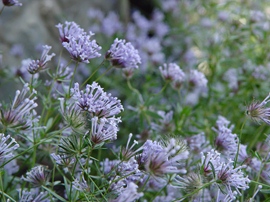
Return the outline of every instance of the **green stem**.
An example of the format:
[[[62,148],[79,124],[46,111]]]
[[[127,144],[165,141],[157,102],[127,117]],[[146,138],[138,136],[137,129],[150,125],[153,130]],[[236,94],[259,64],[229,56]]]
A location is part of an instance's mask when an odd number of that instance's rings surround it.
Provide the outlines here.
[[[82,85],[82,86],[86,85],[86,83],[94,76],[92,75],[96,75],[95,74],[106,60],[104,59],[101,63],[90,76],[86,79]]]
[[[264,125],[262,125],[258,128],[258,132],[256,132],[256,134],[248,148],[250,149],[254,148],[253,147],[256,143],[258,139],[261,134],[262,130],[264,129]]]
[[[44,186],[42,186],[42,188],[49,192],[51,194],[59,200],[65,202],[66,202],[68,201],[59,195],[55,193],[55,192]]]
[[[79,61],[78,63],[77,61],[73,72],[72,78],[70,82],[69,89],[69,93],[68,97],[70,97],[70,93],[71,87],[74,81],[75,75],[78,65]]]
[[[153,94],[156,96],[162,93],[166,88],[169,82],[166,82],[162,89],[158,92],[159,93]]]
[[[238,140],[239,138],[237,151],[234,162],[234,167],[235,169],[238,159],[238,158],[240,147],[240,143],[241,139],[244,126],[246,122],[246,118],[245,118],[241,127],[239,136]]]
[[[3,181],[2,177],[3,171],[4,170],[1,170],[0,175],[0,181],[1,191],[0,189],[1,193],[6,193],[4,192]],[[3,201],[7,201],[5,199],[5,195],[3,195],[2,197],[1,195],[1,199],[3,196]]]
[[[96,82],[100,79],[108,72],[114,67],[112,66],[110,66],[103,74],[96,79]]]
[[[4,192],[0,191],[0,195],[1,194],[9,199],[14,202],[16,202],[16,200],[15,200],[10,196],[8,195]],[[4,201],[6,201],[5,199]]]
[[[143,98],[139,91],[133,87],[132,86],[130,82],[130,79],[127,79],[127,84],[130,90],[131,90],[137,94],[141,103],[144,103]]]

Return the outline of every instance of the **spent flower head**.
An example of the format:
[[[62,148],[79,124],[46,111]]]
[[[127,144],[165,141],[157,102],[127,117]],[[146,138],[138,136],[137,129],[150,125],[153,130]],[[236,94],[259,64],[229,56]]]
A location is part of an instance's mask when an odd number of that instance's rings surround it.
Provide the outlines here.
[[[201,174],[194,173],[192,172],[187,175],[183,177],[182,177],[178,175],[174,178],[173,182],[173,186],[174,185],[180,188],[180,189],[184,189],[185,192],[190,193],[195,192],[193,191],[198,190],[199,192],[199,187],[200,189],[203,185],[202,178],[200,175]]]
[[[130,42],[127,42],[124,40],[116,38],[110,48],[107,52],[105,57],[110,61],[113,66],[121,68],[138,68],[138,64],[140,64],[141,63],[141,59],[139,55],[138,50],[136,50]]]
[[[43,47],[43,51],[41,56],[40,59],[36,60],[32,60],[29,65],[28,68],[28,72],[31,74],[35,74],[41,71],[46,69],[46,65],[49,60],[50,62],[53,56],[54,58],[55,54],[55,53],[50,54],[52,55],[48,55],[49,50],[50,52],[51,46],[44,45]]]
[[[250,105],[247,106],[246,111],[246,115],[249,117],[254,121],[258,123],[264,122],[269,125],[270,125],[270,108],[266,108],[265,106],[270,100],[270,92],[267,97],[261,102],[257,101],[253,101]]]
[[[3,4],[6,6],[22,6],[22,2],[21,4],[18,0],[2,0]]]

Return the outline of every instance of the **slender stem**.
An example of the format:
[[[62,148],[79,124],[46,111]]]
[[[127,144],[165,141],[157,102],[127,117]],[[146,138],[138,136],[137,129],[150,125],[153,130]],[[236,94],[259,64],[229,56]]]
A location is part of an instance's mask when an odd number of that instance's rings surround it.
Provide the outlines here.
[[[264,129],[264,125],[261,125],[258,130],[258,131],[252,141],[250,145],[249,143],[249,149],[252,149],[255,144],[256,143],[258,139],[261,134],[262,130]]]
[[[162,89],[158,92],[159,93],[153,94],[156,96],[162,93],[166,88],[169,82],[166,82]]]
[[[238,140],[239,138],[237,151],[234,162],[234,167],[235,169],[238,159],[240,147],[240,143],[241,139],[244,126],[246,122],[246,118],[245,118],[241,127],[239,136]]]
[[[86,79],[82,85],[82,86],[86,85],[86,83],[94,76],[92,75],[96,75],[95,74],[106,60],[104,59],[100,64],[88,78]]]
[[[5,5],[4,4],[0,11],[0,15],[1,15],[4,9]]]
[[[34,74],[31,74],[30,88],[30,93],[32,93],[34,86],[33,88],[34,78]]]
[[[110,66],[103,74],[96,79],[96,82],[100,79],[108,72],[114,67],[112,66]]]
[[[129,79],[127,79],[127,84],[130,89],[131,90],[137,94],[139,98],[141,103],[144,103],[143,98],[139,91],[132,86]]]
[[[79,61],[78,63],[77,61],[73,72],[72,78],[70,82],[69,89],[69,93],[68,97],[70,97],[70,93],[71,87],[74,81],[75,75],[78,65]]]
[[[0,175],[0,184],[1,188],[0,190],[2,193],[6,193],[4,192],[3,181],[2,177],[3,171],[4,170],[1,170]],[[5,195],[4,195],[0,197],[2,199],[3,196],[3,201],[7,201],[5,199]]]

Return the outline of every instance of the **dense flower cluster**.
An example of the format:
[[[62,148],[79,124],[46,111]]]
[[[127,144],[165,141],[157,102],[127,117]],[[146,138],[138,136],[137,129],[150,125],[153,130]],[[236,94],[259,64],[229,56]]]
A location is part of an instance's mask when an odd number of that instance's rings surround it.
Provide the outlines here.
[[[92,6],[85,15],[84,28],[72,21],[56,24],[60,42],[51,46],[38,44],[36,48],[42,55],[34,60],[25,58],[34,47],[28,47],[31,41],[14,43],[12,39],[18,32],[11,34],[11,30],[19,26],[8,26],[9,15],[1,17],[6,6],[22,6],[17,0],[2,0],[3,4],[0,13],[1,40],[3,38],[3,47],[0,51],[0,87],[3,100],[0,105],[0,183],[1,201],[41,202],[58,201],[97,201],[120,202],[148,201],[159,202],[182,201],[223,201],[227,202],[240,201],[256,201],[269,200],[268,191],[270,180],[270,141],[269,128],[263,125],[258,129],[256,124],[246,124],[243,113],[246,108],[246,115],[256,122],[270,124],[270,108],[266,107],[270,99],[270,94],[262,101],[254,101],[245,108],[247,97],[260,96],[269,92],[268,79],[270,75],[270,68],[268,48],[270,32],[270,19],[266,2],[246,0],[247,6],[239,1],[222,1],[209,0],[208,4],[202,4],[198,1],[156,0],[149,12],[137,11],[134,7],[127,9],[128,3],[121,4],[121,13],[109,10],[110,4],[106,5],[106,12]],[[63,51],[56,57],[50,50],[60,50],[62,46],[69,55],[68,59]],[[9,90],[15,94],[14,100],[10,99]],[[45,40],[50,40],[47,36],[39,35]],[[19,85],[23,85],[22,90],[17,90]],[[37,18],[34,22],[38,22],[44,18]],[[91,60],[102,56],[103,59]],[[140,66],[140,72],[135,73]]]
[[[59,29],[60,38],[62,42],[63,47],[67,49],[70,54],[72,59],[78,62],[90,63],[89,62],[89,60],[98,57],[102,55],[97,51],[101,51],[101,47],[96,43],[96,40],[92,40],[91,37],[95,34],[91,32],[88,34],[78,25],[74,22],[65,22],[65,26],[64,28],[62,23],[55,26]]]
[[[108,59],[111,63],[113,66],[121,68],[138,68],[138,64],[140,64],[141,63],[141,59],[138,53],[138,50],[135,49],[131,43],[121,39],[115,39],[109,50],[107,51],[106,55],[106,59]]]

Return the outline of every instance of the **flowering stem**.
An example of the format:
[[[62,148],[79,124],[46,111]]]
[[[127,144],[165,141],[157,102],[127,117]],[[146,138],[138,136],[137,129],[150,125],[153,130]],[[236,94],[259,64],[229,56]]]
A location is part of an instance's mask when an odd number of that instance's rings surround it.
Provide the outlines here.
[[[257,131],[255,137],[254,137],[252,142],[251,143],[250,145],[249,143],[249,149],[252,149],[255,144],[256,143],[258,139],[261,134],[262,130],[264,129],[264,125],[261,125],[258,129],[258,133]]]
[[[241,127],[239,136],[238,140],[239,138],[237,151],[234,161],[234,169],[236,166],[236,164],[238,160],[239,151],[240,147],[240,143],[243,129],[246,122],[246,118],[245,118]]]
[[[110,66],[101,76],[96,79],[96,82],[100,79],[108,72],[114,67],[112,66]]]
[[[1,191],[0,189],[1,193],[4,193],[3,181],[2,178],[3,170],[1,170],[0,175],[0,183]],[[4,195],[0,197],[1,199],[3,196],[3,201],[7,201],[5,199],[5,195]]]
[[[0,12],[0,16],[1,15],[4,9],[5,5],[1,8]]]
[[[128,86],[130,89],[131,90],[137,94],[139,98],[141,103],[143,103],[144,102],[142,96],[138,90],[133,87],[132,86],[130,82],[130,79],[127,79],[127,82]]]
[[[77,61],[73,72],[72,78],[70,82],[69,88],[69,92],[68,97],[70,97],[70,93],[71,87],[74,81],[76,71],[78,66],[78,62]]]
[[[42,188],[49,192],[51,194],[59,200],[62,201],[66,202],[67,200],[62,197],[56,193],[56,192],[51,190],[43,185],[42,184]]]
[[[158,92],[159,93],[153,94],[156,96],[162,93],[166,88],[169,82],[166,82],[162,89]]]
[[[82,86],[86,85],[86,83],[94,76],[92,75],[96,75],[95,74],[106,60],[104,59],[100,64],[90,76],[86,79],[82,85]]]

